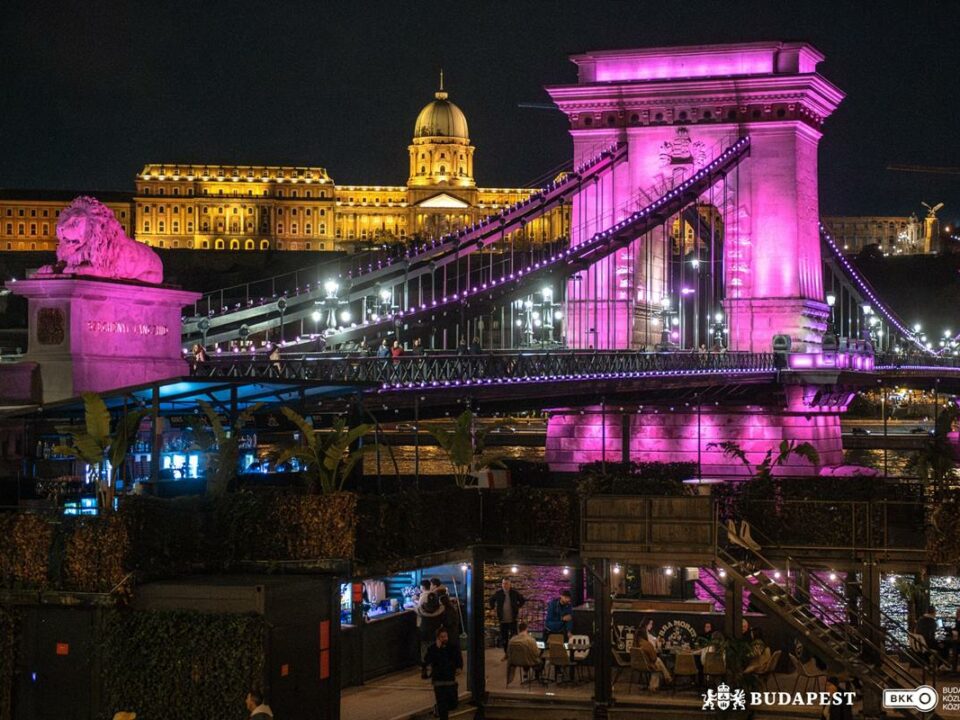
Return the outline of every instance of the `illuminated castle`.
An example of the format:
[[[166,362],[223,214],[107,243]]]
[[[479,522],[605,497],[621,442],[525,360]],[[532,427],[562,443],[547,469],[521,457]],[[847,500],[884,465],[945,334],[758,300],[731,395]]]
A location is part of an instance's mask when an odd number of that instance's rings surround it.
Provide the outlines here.
[[[460,108],[449,99],[441,78],[441,88],[417,116],[409,151],[409,178],[405,186],[365,185],[337,185],[323,167],[147,163],[135,178],[135,194],[118,205],[115,199],[109,204],[126,227],[141,242],[164,249],[203,249],[328,251],[361,249],[439,235],[475,221],[528,196],[535,190],[520,188],[477,188],[474,176],[474,147],[470,142],[467,120]],[[7,191],[0,199],[0,217],[5,213],[12,221],[0,225],[0,250],[55,250],[55,208],[67,205],[71,197],[27,191]],[[560,212],[531,223],[524,231],[529,240],[537,242],[563,234],[562,216]],[[23,221],[38,211],[47,211],[48,223]]]

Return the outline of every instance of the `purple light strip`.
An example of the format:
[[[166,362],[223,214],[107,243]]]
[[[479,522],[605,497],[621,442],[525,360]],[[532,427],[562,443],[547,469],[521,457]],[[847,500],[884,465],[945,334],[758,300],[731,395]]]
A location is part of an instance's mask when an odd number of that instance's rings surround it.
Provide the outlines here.
[[[585,242],[552,255],[549,260],[539,261],[522,269],[496,279],[458,295],[444,296],[440,302],[434,301],[424,308],[432,309],[456,302],[462,302],[508,282],[521,279],[525,275],[535,270],[545,269],[570,256],[581,259],[598,247],[612,235],[652,213],[705,178],[735,154],[739,154],[751,143],[748,136],[740,139],[711,162],[678,186],[645,208],[638,211],[606,230],[596,234]],[[365,320],[350,330],[361,329],[372,329],[389,323],[397,319],[408,319],[424,311],[418,308],[411,308],[387,316],[376,321]]]
[[[611,156],[626,145],[622,142],[617,142],[602,150],[588,161],[577,165],[561,183],[554,182],[542,188],[525,200],[516,202],[494,214],[486,216],[470,226],[460,229],[420,246],[412,253],[408,250],[405,254],[406,259],[417,259],[422,255],[466,236],[489,225],[494,222],[502,222],[507,215],[541,200],[546,193],[551,193],[574,185],[582,180],[582,174],[592,169],[603,160]],[[356,277],[360,277],[374,269],[372,262],[365,272],[359,273]],[[348,272],[346,277],[353,278],[352,273]],[[392,264],[393,258],[387,260],[388,265]],[[382,269],[382,264],[378,262],[377,269]]]
[[[501,219],[511,213],[542,199],[544,194],[556,191],[573,185],[575,181],[579,182],[581,174],[590,170],[603,160],[619,151],[626,143],[617,142],[600,152],[588,161],[576,166],[561,183],[553,182],[540,189],[526,200],[517,202],[503,209],[497,214],[486,216],[467,228],[462,228],[437,239],[433,239],[430,244],[423,244],[411,255],[409,249],[404,257],[408,259],[417,259],[422,255],[430,252],[468,234],[487,226],[496,219]],[[345,276],[350,279],[360,278],[376,269],[384,268],[383,260],[378,262],[375,268],[372,263],[368,265],[366,271],[360,272],[355,278],[349,270]],[[208,317],[235,312],[242,308],[242,303],[238,303],[231,307],[221,308],[219,312],[209,311]],[[271,299],[260,297],[258,305],[263,306],[272,302],[278,298],[274,295]],[[281,296],[285,298],[300,296],[301,288],[297,287],[291,296],[285,290]],[[394,263],[394,257],[386,260],[387,268]],[[310,294],[311,286],[308,282],[303,290]],[[255,304],[252,299],[247,301],[247,307],[251,307]],[[184,317],[181,321],[185,323],[189,320]],[[343,275],[339,273],[338,278],[343,279]]]
[[[458,380],[432,381],[410,381],[398,383],[383,383],[379,392],[391,392],[401,390],[412,390],[511,385],[520,385],[550,382],[578,382],[586,380],[611,380],[672,377],[695,377],[757,374],[768,375],[777,372],[771,364],[768,368],[745,368],[701,369],[662,371],[661,370],[609,373],[578,373],[566,376],[546,375],[517,378],[485,378]]]

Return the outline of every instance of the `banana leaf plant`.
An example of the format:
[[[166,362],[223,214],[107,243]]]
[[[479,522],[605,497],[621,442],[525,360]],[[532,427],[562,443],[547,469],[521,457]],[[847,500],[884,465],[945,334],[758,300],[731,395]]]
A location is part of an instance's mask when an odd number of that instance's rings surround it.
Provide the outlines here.
[[[738,460],[748,469],[755,480],[767,481],[772,479],[773,468],[784,465],[792,455],[807,459],[814,466],[819,465],[820,459],[818,452],[812,444],[807,442],[799,443],[795,441],[782,440],[778,448],[776,456],[773,455],[774,449],[768,449],[762,461],[754,466],[750,461],[746,453],[736,441],[712,442],[707,444],[707,449],[720,449],[724,456]]]
[[[71,437],[71,445],[59,445],[54,448],[55,453],[80,460],[96,468],[98,505],[102,513],[112,513],[116,479],[123,473],[127,452],[138,431],[143,418],[147,415],[147,410],[139,409],[125,413],[111,428],[111,417],[103,399],[96,393],[89,392],[82,395],[84,404],[84,429],[62,428],[63,432]]]
[[[304,473],[310,492],[327,494],[342,490],[344,483],[365,453],[374,447],[370,445],[351,450],[355,443],[371,431],[374,426],[364,423],[352,428],[348,427],[346,420],[338,417],[334,421],[329,431],[319,432],[314,428],[311,422],[292,409],[284,407],[280,410],[300,431],[301,444],[283,449],[277,456],[276,461],[278,465],[295,459],[304,465]]]
[[[473,415],[470,410],[466,410],[455,419],[453,429],[436,428],[428,429],[429,433],[445,453],[453,471],[454,478],[458,487],[465,488],[473,473],[479,470],[491,467],[504,467],[499,457],[481,458],[484,451],[486,436],[506,423],[497,423],[480,430],[476,428]]]
[[[225,422],[209,403],[200,400],[199,404],[204,417],[191,419],[188,424],[193,432],[193,447],[210,455],[207,471],[207,494],[217,497],[226,493],[230,483],[236,476],[239,457],[239,436],[242,429],[262,407],[264,403],[258,403],[247,407],[239,414],[232,425]]]

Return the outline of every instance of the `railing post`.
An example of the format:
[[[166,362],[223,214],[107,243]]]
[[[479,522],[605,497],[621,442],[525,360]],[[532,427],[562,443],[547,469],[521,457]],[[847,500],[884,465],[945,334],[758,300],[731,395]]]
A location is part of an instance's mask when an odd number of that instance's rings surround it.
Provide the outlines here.
[[[474,704],[482,708],[486,701],[485,679],[486,675],[485,654],[485,621],[484,594],[485,560],[482,547],[475,545],[472,549],[472,567],[470,578],[468,612],[468,688],[472,694]]]
[[[594,636],[596,640],[594,696],[594,718],[606,718],[608,709],[613,702],[612,661],[612,607],[609,568],[609,561],[604,559],[599,562],[599,566],[592,570],[594,606]]]

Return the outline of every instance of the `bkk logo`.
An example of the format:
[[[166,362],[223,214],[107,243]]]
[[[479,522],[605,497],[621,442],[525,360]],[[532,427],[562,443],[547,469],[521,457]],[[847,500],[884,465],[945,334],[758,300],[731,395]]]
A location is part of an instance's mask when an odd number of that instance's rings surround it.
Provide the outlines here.
[[[749,696],[743,689],[732,690],[726,683],[721,683],[716,690],[708,690],[703,696],[703,710],[745,710],[747,706],[794,706],[811,707],[840,706],[853,706],[856,694],[852,692],[768,692],[750,692]]]
[[[939,700],[938,692],[932,687],[924,685],[911,690],[905,689],[884,689],[883,694],[883,707],[889,709],[915,709],[921,712],[928,712],[936,708]],[[960,709],[960,703],[948,708],[951,690],[953,690],[953,697],[959,699],[956,693],[960,688],[943,688],[944,692],[945,704],[944,710],[953,710]]]

